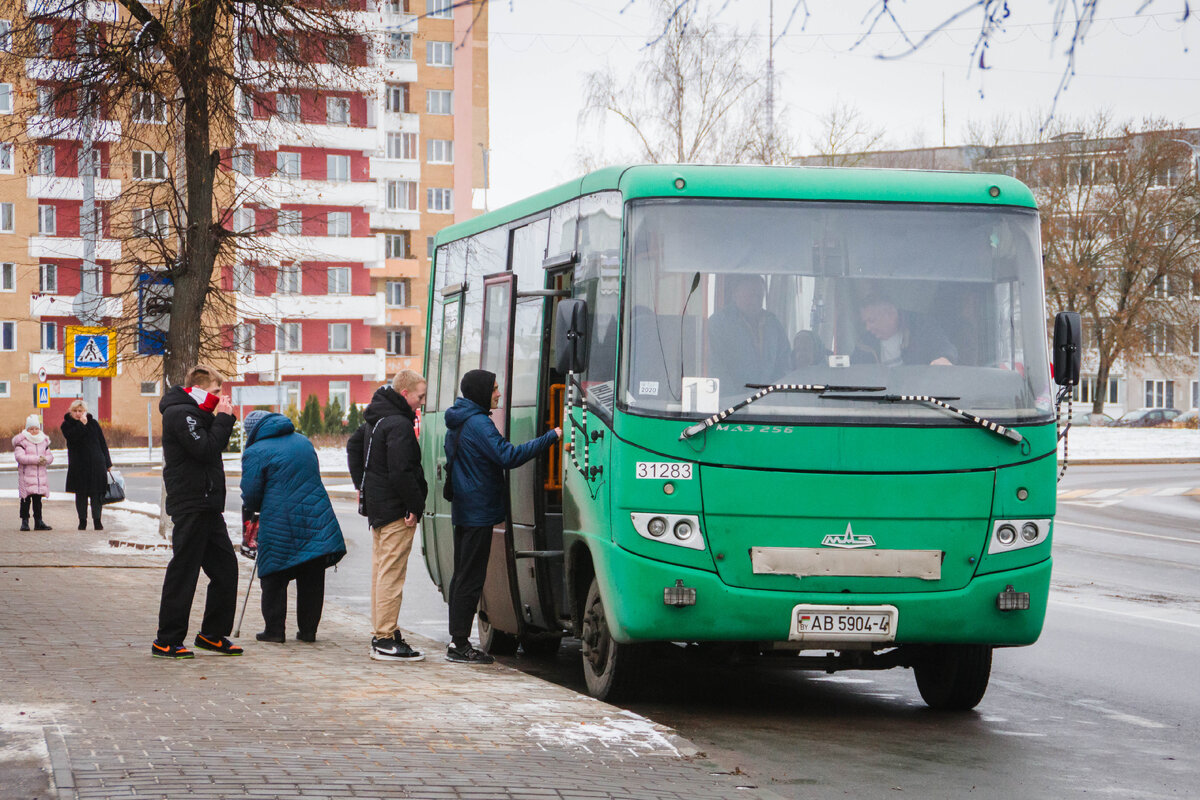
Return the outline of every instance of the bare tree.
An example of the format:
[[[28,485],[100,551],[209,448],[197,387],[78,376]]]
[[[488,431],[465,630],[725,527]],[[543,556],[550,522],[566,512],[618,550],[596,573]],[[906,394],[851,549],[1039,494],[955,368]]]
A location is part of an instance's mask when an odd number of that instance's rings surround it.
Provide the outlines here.
[[[833,104],[821,118],[821,129],[813,139],[813,146],[819,155],[823,156],[825,165],[830,166],[850,167],[862,165],[870,151],[879,149],[885,135],[884,129],[869,122],[858,108],[850,103],[839,100]]]
[[[108,260],[110,293],[122,296],[127,313],[111,320],[127,353],[136,338],[136,316],[128,313],[140,283],[170,284],[172,298],[157,297],[157,311],[169,317],[164,366],[169,379],[179,383],[190,363],[228,353],[232,306],[221,286],[222,271],[253,247],[255,230],[233,230],[231,211],[241,205],[248,190],[228,168],[241,121],[276,114],[273,90],[283,87],[321,88],[335,74],[351,80],[368,61],[366,52],[373,45],[352,13],[355,0],[194,0],[188,3],[147,4],[139,0],[118,0],[119,7],[80,0],[49,0],[16,8],[10,36],[14,55],[0,67],[14,83],[36,81],[36,106],[7,118],[5,136],[32,152],[85,152],[84,141],[95,141],[100,176],[114,167],[131,175],[115,198],[104,195],[95,222],[110,237],[124,240],[120,257]],[[97,19],[97,9],[117,8],[116,14]],[[81,176],[92,166],[81,164]]]
[[[655,6],[659,19],[653,30],[662,32],[649,42],[630,79],[622,84],[611,67],[591,73],[586,79],[586,98],[580,124],[615,117],[637,142],[637,159],[653,162],[778,163],[789,148],[787,137],[777,126],[767,126],[762,118],[763,71],[746,67],[755,60],[751,37],[721,28],[693,3],[657,0]]]

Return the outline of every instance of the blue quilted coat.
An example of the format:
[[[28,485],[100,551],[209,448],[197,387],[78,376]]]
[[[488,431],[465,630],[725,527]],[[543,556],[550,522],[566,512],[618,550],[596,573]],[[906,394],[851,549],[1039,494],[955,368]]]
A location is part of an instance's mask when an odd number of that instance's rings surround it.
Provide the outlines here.
[[[268,575],[322,557],[326,559],[325,566],[336,564],[347,552],[340,528],[327,493],[321,481],[317,455],[311,441],[297,432],[288,417],[270,412],[254,425],[247,425],[241,484],[243,508],[260,514],[258,541],[258,570],[260,575]]]

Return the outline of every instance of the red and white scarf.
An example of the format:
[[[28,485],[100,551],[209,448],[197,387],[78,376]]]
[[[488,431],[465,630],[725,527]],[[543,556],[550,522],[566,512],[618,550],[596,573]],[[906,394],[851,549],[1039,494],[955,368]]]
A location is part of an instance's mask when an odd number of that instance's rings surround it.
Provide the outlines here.
[[[194,400],[201,409],[211,413],[217,405],[220,399],[218,395],[213,394],[202,388],[198,387],[189,387],[186,391],[189,396]]]

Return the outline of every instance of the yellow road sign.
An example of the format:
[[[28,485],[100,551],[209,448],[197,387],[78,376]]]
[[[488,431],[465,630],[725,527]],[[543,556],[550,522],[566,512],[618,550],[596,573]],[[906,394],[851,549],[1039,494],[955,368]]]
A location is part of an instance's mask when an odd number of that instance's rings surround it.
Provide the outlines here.
[[[64,366],[66,375],[85,377],[113,377],[116,373],[116,331],[107,328],[80,326],[66,326],[65,331]]]
[[[50,404],[50,388],[48,383],[40,383],[36,385],[36,406],[39,408],[47,408]]]

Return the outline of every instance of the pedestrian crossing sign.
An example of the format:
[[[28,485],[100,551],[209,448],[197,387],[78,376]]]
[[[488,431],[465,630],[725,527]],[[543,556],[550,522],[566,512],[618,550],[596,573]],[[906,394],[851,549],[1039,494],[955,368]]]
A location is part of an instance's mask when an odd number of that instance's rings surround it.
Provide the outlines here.
[[[65,331],[64,365],[66,374],[72,376],[97,377],[110,377],[116,374],[114,353],[115,349],[115,331],[107,328],[79,326],[68,326]]]
[[[48,383],[40,383],[36,385],[36,407],[41,408],[47,408],[50,404],[50,388]]]

